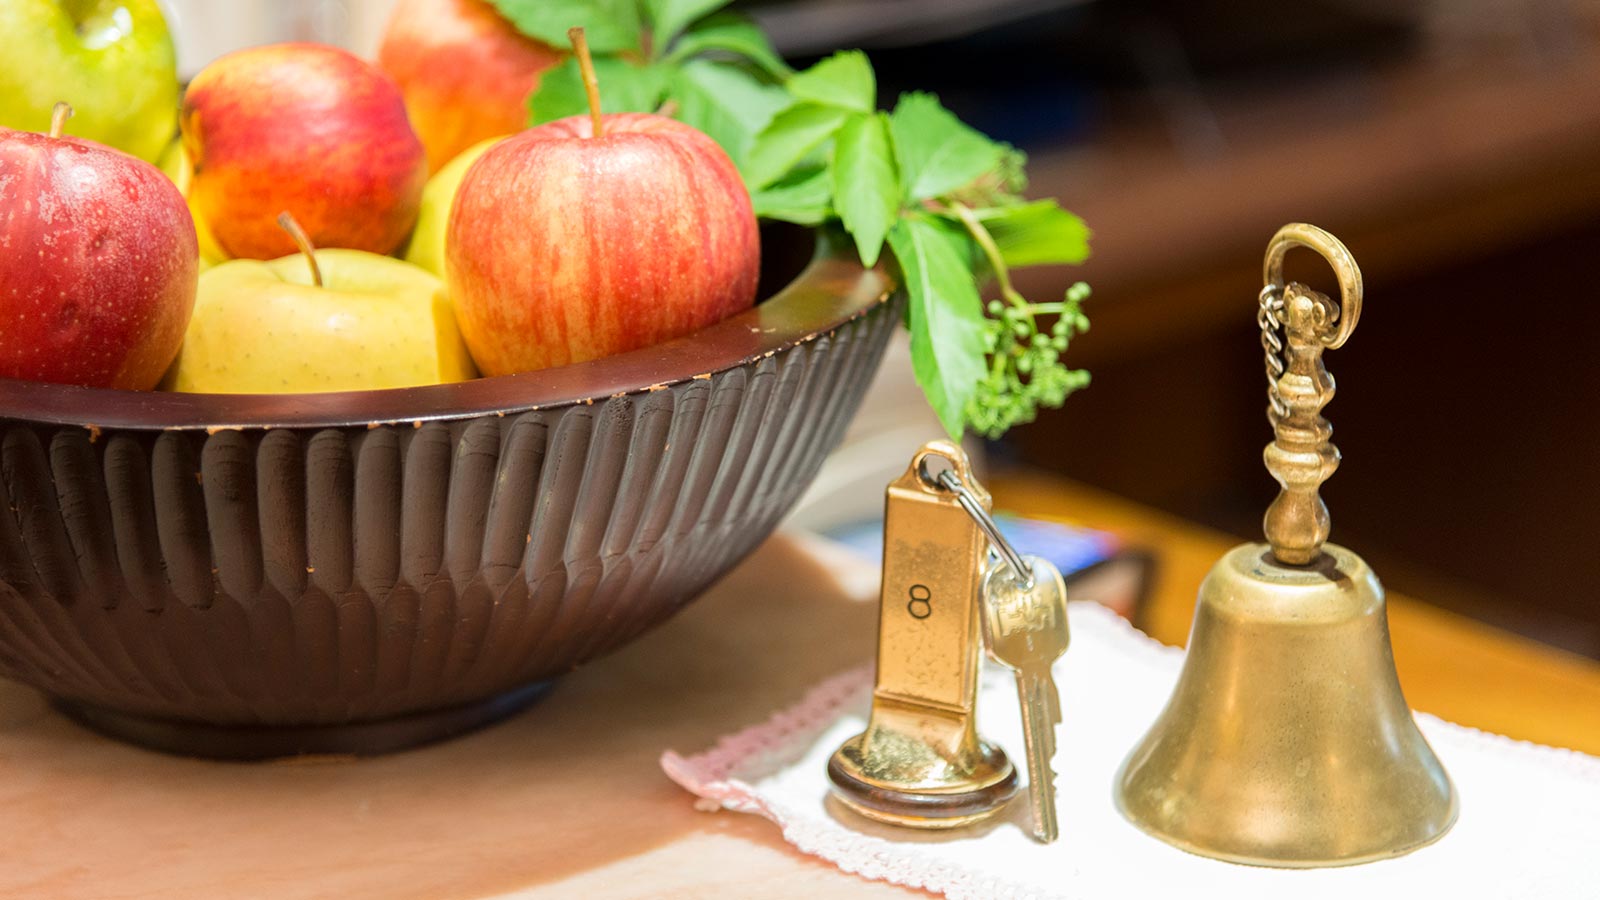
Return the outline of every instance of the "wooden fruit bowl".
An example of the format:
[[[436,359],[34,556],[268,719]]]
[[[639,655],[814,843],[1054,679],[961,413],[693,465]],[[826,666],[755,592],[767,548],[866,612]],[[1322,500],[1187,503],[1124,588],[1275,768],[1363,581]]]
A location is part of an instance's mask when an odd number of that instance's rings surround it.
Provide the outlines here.
[[[0,380],[0,674],[42,689],[68,714],[97,731],[159,749],[220,758],[263,758],[298,753],[378,753],[437,739],[492,721],[531,700],[556,676],[631,640],[687,603],[759,543],[799,497],[855,412],[899,315],[886,276],[863,268],[849,248],[825,239],[797,277],[756,308],[684,339],[615,357],[536,373],[398,390],[290,395],[209,395],[123,392]],[[768,260],[797,245],[767,236]]]

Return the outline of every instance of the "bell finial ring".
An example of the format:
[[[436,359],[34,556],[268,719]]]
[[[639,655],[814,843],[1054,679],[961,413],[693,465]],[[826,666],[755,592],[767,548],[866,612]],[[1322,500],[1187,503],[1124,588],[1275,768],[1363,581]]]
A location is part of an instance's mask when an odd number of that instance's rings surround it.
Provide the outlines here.
[[[1362,275],[1351,254],[1340,240],[1321,228],[1306,223],[1292,223],[1281,227],[1269,242],[1264,265],[1265,283],[1281,292],[1285,285],[1283,262],[1289,250],[1296,247],[1306,247],[1321,255],[1335,272],[1340,288],[1341,299],[1336,331],[1318,336],[1324,347],[1332,349],[1342,346],[1356,327],[1360,315],[1363,292]]]

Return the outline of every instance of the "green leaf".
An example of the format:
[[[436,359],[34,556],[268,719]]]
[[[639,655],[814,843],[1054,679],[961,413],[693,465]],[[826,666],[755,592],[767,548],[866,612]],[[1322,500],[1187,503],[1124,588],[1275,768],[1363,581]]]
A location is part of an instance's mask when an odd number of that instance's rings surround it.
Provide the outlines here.
[[[914,201],[940,196],[965,186],[1000,167],[1005,148],[966,125],[941,105],[935,96],[924,93],[908,93],[901,97],[890,119],[890,127],[907,197]]]
[[[813,151],[834,135],[851,113],[844,110],[803,101],[778,112],[758,134],[753,142],[742,170],[747,184],[754,189],[762,187],[782,177]]]
[[[562,49],[571,49],[568,29],[583,26],[591,51],[596,54],[637,49],[641,42],[641,24],[636,0],[490,0],[494,7],[523,34]]]
[[[857,113],[845,121],[836,134],[832,171],[835,206],[842,222],[854,239],[862,262],[868,266],[875,265],[885,239],[901,208],[900,195],[885,117],[877,113]]]
[[[652,24],[653,37],[656,47],[664,49],[693,22],[728,4],[731,0],[645,0]]]
[[[658,108],[667,89],[667,70],[659,64],[637,66],[615,57],[600,57],[594,59],[603,112],[649,112]],[[587,114],[589,110],[587,95],[576,58],[569,58],[561,64],[545,73],[528,101],[531,126],[574,115]]]
[[[780,220],[808,226],[819,225],[833,217],[831,176],[826,168],[815,168],[786,178],[753,194],[752,199],[756,214],[759,218]]]
[[[901,219],[890,233],[889,241],[904,278],[909,298],[912,361],[915,377],[947,432],[958,441],[964,431],[965,411],[986,373],[984,332],[985,319],[964,244],[964,235],[946,223],[921,215]]]
[[[791,77],[787,86],[792,95],[800,99],[859,112],[873,112],[876,108],[876,84],[874,72],[865,54],[860,51],[842,51]]]
[[[1090,256],[1089,240],[1092,234],[1081,218],[1061,208],[1054,199],[979,209],[974,212],[993,238],[1006,264],[1011,267],[1057,264],[1080,264]]]
[[[681,67],[674,77],[672,91],[679,104],[678,119],[705,132],[720,144],[737,166],[742,166],[755,136],[788,101],[782,88],[757,81],[749,72],[737,66],[705,60],[690,60]]]
[[[668,57],[669,62],[679,62],[702,54],[718,52],[726,53],[748,60],[774,77],[780,79],[787,78],[793,71],[774,50],[763,31],[745,16],[734,13],[720,13],[707,18],[694,26],[677,41]]]

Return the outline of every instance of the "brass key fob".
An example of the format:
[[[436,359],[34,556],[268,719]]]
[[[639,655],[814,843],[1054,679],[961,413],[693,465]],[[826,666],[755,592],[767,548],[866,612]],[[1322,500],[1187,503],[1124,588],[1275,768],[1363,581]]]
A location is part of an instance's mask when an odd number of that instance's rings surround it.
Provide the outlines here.
[[[975,724],[981,646],[980,589],[987,552],[984,533],[950,490],[939,485],[938,471],[951,468],[963,484],[976,485],[965,453],[950,441],[926,443],[887,490],[876,684],[868,727],[838,748],[827,766],[835,797],[852,809],[874,820],[921,828],[951,828],[979,820],[999,810],[1016,792],[1018,775],[1003,751],[979,738]],[[990,500],[979,488],[975,494],[985,510]]]

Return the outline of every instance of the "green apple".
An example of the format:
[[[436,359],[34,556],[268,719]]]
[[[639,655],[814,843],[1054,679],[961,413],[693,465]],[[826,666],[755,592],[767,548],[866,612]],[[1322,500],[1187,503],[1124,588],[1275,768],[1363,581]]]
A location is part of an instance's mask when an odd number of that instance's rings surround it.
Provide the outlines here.
[[[218,265],[201,275],[195,307],[179,356],[163,386],[171,390],[214,393],[272,393],[378,389],[463,381],[477,376],[460,334],[442,281],[426,271],[399,260],[359,250],[325,249],[314,251],[318,274],[301,253],[271,261],[233,260]]]
[[[444,278],[445,240],[451,207],[459,187],[468,169],[488,149],[502,140],[502,136],[482,141],[461,152],[431,177],[423,191],[419,215],[405,256],[406,260]]]
[[[202,272],[223,262],[230,258],[218,243],[190,197],[193,169],[180,140],[174,140],[161,155],[157,165],[177,187],[186,200],[196,228],[199,251],[199,267]]]
[[[152,163],[156,161],[176,132],[179,88],[174,44],[157,0],[5,0],[0,3],[0,30],[7,51],[0,58],[0,126],[40,132],[48,131],[52,110],[57,101],[66,101],[74,107],[73,135],[106,144]]]

